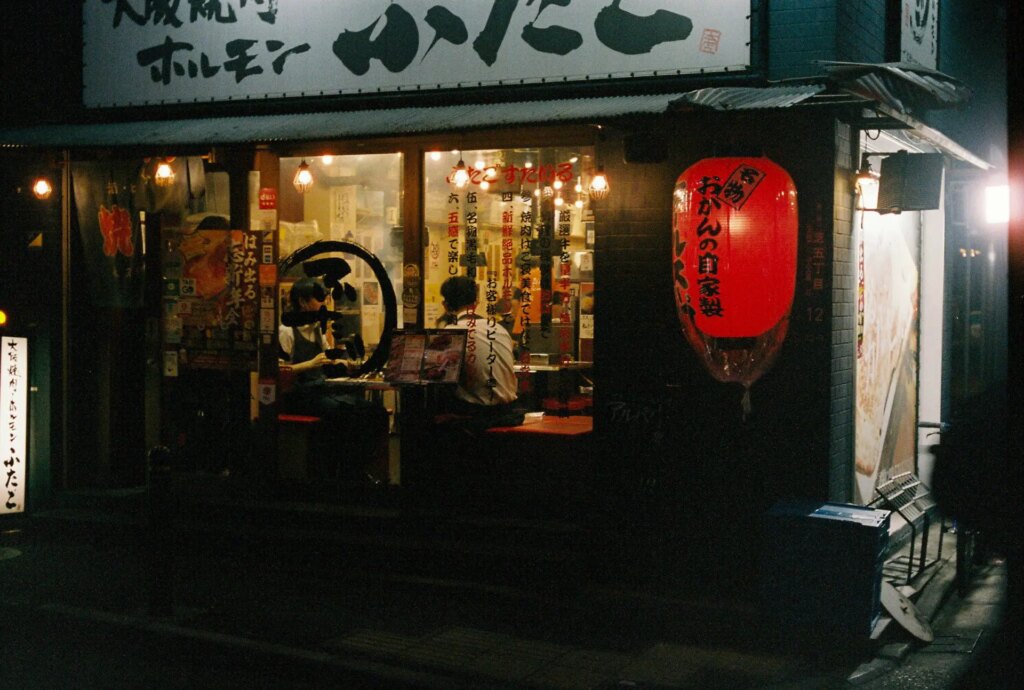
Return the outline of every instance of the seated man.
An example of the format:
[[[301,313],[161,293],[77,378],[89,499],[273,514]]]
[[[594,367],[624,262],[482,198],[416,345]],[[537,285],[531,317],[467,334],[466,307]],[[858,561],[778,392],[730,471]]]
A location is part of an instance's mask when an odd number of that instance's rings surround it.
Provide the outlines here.
[[[467,348],[461,376],[457,387],[446,403],[446,411],[452,415],[448,422],[467,436],[474,437],[480,432],[494,426],[511,426],[521,424],[524,416],[522,409],[517,405],[517,380],[514,372],[513,343],[507,330],[495,318],[477,314],[478,286],[472,278],[465,276],[455,276],[446,280],[440,288],[449,328],[467,330]]]
[[[333,360],[328,358],[325,336],[317,323],[300,326],[280,326],[278,335],[279,349],[279,372],[292,379],[291,389],[281,393],[280,407],[282,412],[322,417],[329,432],[325,452],[333,456],[321,458],[325,466],[319,473],[330,477],[338,474],[343,461],[350,470],[361,467],[364,476],[377,484],[386,478],[388,458],[387,448],[388,418],[384,408],[367,401],[360,395],[345,394],[331,388],[326,381],[328,367],[348,371],[358,368],[358,363],[350,360]],[[328,291],[321,281],[311,278],[302,278],[292,286],[289,297],[292,311],[318,312],[329,299]]]

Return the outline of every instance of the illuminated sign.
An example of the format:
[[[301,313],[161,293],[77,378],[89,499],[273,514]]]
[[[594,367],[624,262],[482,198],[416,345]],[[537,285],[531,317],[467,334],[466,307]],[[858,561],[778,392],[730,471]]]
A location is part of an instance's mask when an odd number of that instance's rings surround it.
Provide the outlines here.
[[[85,0],[83,11],[84,105],[95,107],[351,94],[741,71],[749,68],[751,2],[706,3],[699,0],[583,0],[535,3],[511,0],[226,0],[215,2],[154,2],[150,0]]]
[[[25,512],[25,487],[27,475],[28,394],[28,343],[26,338],[4,337],[0,339],[0,409],[3,418],[2,425],[3,442],[0,457],[0,474],[2,481],[0,488],[0,514]]]

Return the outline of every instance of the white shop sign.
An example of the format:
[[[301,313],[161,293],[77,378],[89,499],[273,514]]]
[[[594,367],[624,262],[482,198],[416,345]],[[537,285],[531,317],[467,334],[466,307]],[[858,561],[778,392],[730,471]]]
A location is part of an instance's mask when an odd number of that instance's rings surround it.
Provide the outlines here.
[[[533,2],[521,0],[224,0],[217,3],[157,2],[149,0],[84,0],[84,105],[102,107],[404,91],[711,72],[740,71],[750,67],[750,0],[568,0]]]

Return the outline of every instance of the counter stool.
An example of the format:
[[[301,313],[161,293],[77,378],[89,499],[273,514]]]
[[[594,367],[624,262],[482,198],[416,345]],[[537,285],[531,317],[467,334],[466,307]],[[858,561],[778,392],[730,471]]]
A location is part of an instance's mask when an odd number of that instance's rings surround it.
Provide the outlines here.
[[[281,479],[305,479],[309,477],[309,462],[312,450],[316,448],[314,437],[323,420],[316,416],[289,414],[279,414],[277,418],[278,424],[278,474]]]

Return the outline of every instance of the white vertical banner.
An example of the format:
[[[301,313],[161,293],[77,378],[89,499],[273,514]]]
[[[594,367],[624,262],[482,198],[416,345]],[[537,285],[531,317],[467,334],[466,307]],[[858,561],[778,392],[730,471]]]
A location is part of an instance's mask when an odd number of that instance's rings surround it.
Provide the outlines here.
[[[0,456],[0,477],[0,514],[25,512],[25,489],[27,478],[28,393],[29,382],[28,371],[28,342],[26,338],[14,337],[2,337],[0,341],[0,410],[2,414],[2,427],[3,441]]]
[[[904,0],[901,18],[901,61],[914,63],[930,69],[937,69],[938,39],[938,0]]]

